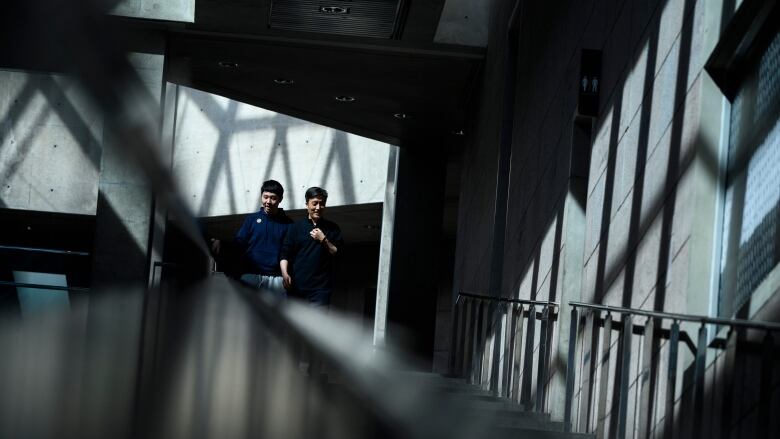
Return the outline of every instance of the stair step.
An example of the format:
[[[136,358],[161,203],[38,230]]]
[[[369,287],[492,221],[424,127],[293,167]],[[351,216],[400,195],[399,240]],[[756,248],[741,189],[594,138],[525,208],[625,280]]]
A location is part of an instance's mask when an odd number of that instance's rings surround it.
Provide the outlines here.
[[[557,439],[594,438],[593,435],[563,432],[563,423],[551,421],[549,414],[526,410],[523,406],[507,398],[498,397],[478,385],[468,383],[465,378],[448,377],[433,373],[409,371],[398,372],[401,380],[430,388],[454,404],[464,416],[472,421],[467,423],[480,437],[507,438],[529,437],[543,439]]]
[[[487,402],[499,402],[522,407],[522,405],[511,400],[507,398],[497,397],[488,392],[449,392],[445,391],[444,393],[449,397],[456,400],[484,401]]]
[[[496,428],[505,429],[509,428],[530,429],[553,431],[563,431],[563,424],[558,422],[551,422],[548,417],[536,416],[507,416],[497,415],[493,413],[474,413],[473,415],[476,422]]]
[[[537,419],[546,422],[550,422],[550,415],[546,413],[542,413],[527,411],[519,407],[495,406],[477,406],[467,405],[467,409],[476,416],[491,417],[498,419]]]
[[[594,439],[595,435],[589,434],[577,433],[558,431],[554,431],[546,429],[526,428],[500,427],[493,427],[487,432],[486,437],[501,439],[517,438],[524,437],[538,439]]]
[[[543,416],[545,414],[528,411],[522,406],[509,401],[499,400],[488,400],[460,398],[451,398],[455,403],[473,410],[482,410],[505,411],[513,413],[519,412],[520,413],[524,413],[535,416]]]

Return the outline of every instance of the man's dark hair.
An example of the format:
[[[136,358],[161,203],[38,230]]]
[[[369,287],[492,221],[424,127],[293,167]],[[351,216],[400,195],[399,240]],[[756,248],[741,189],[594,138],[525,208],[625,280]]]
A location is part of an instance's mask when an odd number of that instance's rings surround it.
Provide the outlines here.
[[[264,192],[270,192],[276,194],[279,198],[283,198],[284,190],[282,186],[278,181],[272,180],[268,180],[263,183],[261,187],[261,194]]]
[[[328,193],[326,190],[319,187],[311,187],[306,190],[305,195],[305,201],[308,202],[312,198],[316,197],[320,198],[324,201],[326,201],[328,197]]]

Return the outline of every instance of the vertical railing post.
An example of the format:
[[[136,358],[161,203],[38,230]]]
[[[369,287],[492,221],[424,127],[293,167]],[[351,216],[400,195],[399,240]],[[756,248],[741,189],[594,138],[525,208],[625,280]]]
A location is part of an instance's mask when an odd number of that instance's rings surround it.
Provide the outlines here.
[[[570,319],[570,328],[569,343],[567,357],[566,380],[566,388],[564,414],[564,431],[568,432],[572,431],[572,407],[574,396],[574,389],[576,370],[575,366],[576,346],[578,319],[578,312],[576,307],[572,307]]]
[[[737,356],[737,345],[744,332],[736,329],[731,327],[726,338],[726,345],[723,364],[721,384],[722,390],[720,420],[720,429],[722,437],[729,437],[732,429],[732,404],[734,396]]]
[[[677,375],[677,363],[679,339],[680,329],[679,322],[674,321],[671,327],[668,345],[669,345],[669,356],[667,373],[666,377],[667,381],[666,388],[665,414],[664,431],[664,438],[671,439],[674,437],[673,431],[674,427],[674,410]]]
[[[471,347],[473,338],[472,334],[473,332],[472,328],[473,324],[473,298],[467,298],[466,301],[465,312],[464,335],[463,347],[462,354],[460,371],[459,376],[463,378],[468,378],[470,369]]]
[[[506,344],[506,339],[505,335],[506,329],[506,322],[505,318],[506,310],[504,303],[499,301],[495,303],[493,316],[489,319],[497,324],[493,330],[494,338],[491,371],[490,382],[490,390],[493,395],[497,397],[502,396],[502,391],[499,385],[503,386],[503,382],[499,377],[503,372],[502,365],[507,353],[505,348],[502,355],[502,349]]]
[[[653,400],[653,382],[652,378],[653,358],[654,332],[654,319],[648,317],[644,331],[644,341],[642,361],[642,368],[640,374],[640,389],[639,424],[638,439],[645,439],[649,437],[650,431],[650,425],[652,417],[652,409],[651,404]]]
[[[547,381],[547,370],[546,363],[548,348],[548,332],[550,328],[550,312],[549,305],[545,305],[542,309],[542,315],[540,333],[540,341],[537,365],[537,378],[535,410],[541,413],[544,408],[545,392]]]
[[[583,331],[582,346],[583,351],[580,384],[579,425],[578,432],[587,432],[589,429],[589,424],[595,374],[596,351],[597,347],[596,327],[596,322],[600,317],[600,312],[596,310],[590,310],[586,316],[585,326]]]
[[[608,312],[604,320],[602,335],[601,350],[601,354],[599,359],[600,365],[599,396],[596,417],[596,437],[599,439],[604,439],[606,430],[605,426],[607,397],[609,380],[609,359],[612,349],[611,345],[612,329],[612,314]]]
[[[462,358],[461,350],[463,345],[463,329],[464,324],[463,319],[463,311],[464,305],[459,296],[455,303],[453,310],[453,324],[450,348],[450,361],[449,372],[451,376],[459,376],[459,359]]]
[[[761,379],[759,403],[758,426],[758,432],[764,432],[764,437],[768,438],[771,430],[771,410],[773,389],[774,353],[775,349],[773,336],[770,331],[767,331],[763,340],[761,364]]]
[[[693,410],[692,429],[693,435],[701,431],[703,416],[704,398],[704,390],[707,342],[707,335],[706,326],[703,322],[699,330],[694,364],[693,389],[692,396],[693,400],[691,406]]]
[[[481,309],[484,305],[480,299],[474,299],[474,306],[473,325],[470,361],[468,380],[469,383],[473,384],[475,380],[475,376],[478,365],[479,356],[478,352],[479,344],[479,339],[481,316]]]
[[[520,401],[520,383],[522,354],[523,332],[523,315],[526,314],[522,304],[518,306],[517,312],[517,316],[515,319],[514,350],[512,371],[512,387],[511,396],[513,401]]]
[[[621,333],[622,337],[622,350],[618,409],[617,432],[617,439],[626,439],[628,399],[630,379],[630,368],[631,346],[633,327],[632,316],[628,314],[622,314],[623,326]]]
[[[514,347],[514,336],[516,325],[514,314],[515,306],[511,303],[507,303],[506,308],[505,342],[504,355],[504,365],[502,380],[502,384],[500,396],[505,397],[510,397],[510,389],[511,375],[513,367]]]
[[[491,312],[493,310],[493,306],[491,302],[487,300],[484,300],[481,316],[482,323],[481,327],[479,343],[480,348],[479,353],[478,374],[477,373],[478,384],[481,388],[484,384],[484,375],[486,372],[486,366],[490,365],[485,363],[489,361],[489,356],[485,354],[487,350],[487,342],[490,334]]]
[[[528,311],[525,352],[524,355],[523,378],[521,397],[521,401],[527,410],[531,408],[531,394],[533,371],[533,356],[535,329],[536,315],[535,306],[530,305]]]

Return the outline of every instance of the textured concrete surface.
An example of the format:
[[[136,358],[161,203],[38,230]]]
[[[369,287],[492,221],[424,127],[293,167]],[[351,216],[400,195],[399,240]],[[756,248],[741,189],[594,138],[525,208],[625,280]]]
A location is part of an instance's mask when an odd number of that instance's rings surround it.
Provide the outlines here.
[[[548,407],[555,417],[562,416],[562,386],[569,321],[566,301],[574,299],[637,308],[705,314],[710,310],[710,292],[718,277],[713,275],[713,234],[717,226],[717,145],[721,135],[720,116],[724,100],[702,68],[719,36],[723,4],[719,2],[671,0],[646,3],[618,0],[607,2],[581,2],[565,8],[526,3],[517,44],[520,56],[512,152],[504,252],[501,262],[487,257],[493,235],[490,227],[496,190],[495,182],[501,100],[501,64],[506,52],[506,26],[512,1],[496,2],[491,18],[487,63],[481,95],[483,103],[474,124],[472,141],[464,151],[454,289],[485,291],[491,264],[502,263],[502,296],[557,300],[563,304],[552,352],[556,353]],[[567,195],[571,182],[566,164],[570,163],[581,49],[602,49],[602,72],[599,116],[593,122],[590,164],[580,210],[571,209],[578,204]],[[642,341],[638,336],[632,344],[628,425],[634,425]],[[683,354],[680,367],[690,364],[690,357]],[[656,413],[651,422],[660,423],[663,415]],[[614,386],[609,382],[608,408]],[[615,370],[615,349],[609,360]]]
[[[285,196],[281,206],[288,209],[299,209],[305,207],[304,192],[309,186],[320,186],[329,191],[328,205],[332,206],[379,202],[384,202],[389,145],[304,121],[185,87],[180,87],[178,99],[173,168],[174,174],[196,216],[212,216],[248,213],[258,210],[261,184],[268,179],[278,180],[285,188]]]
[[[439,22],[434,39],[436,43],[456,44],[468,46],[485,47],[488,41],[490,11],[493,0],[484,0],[476,2],[469,0],[447,0],[443,6]]]
[[[125,148],[129,147],[120,139],[116,138],[111,130],[106,130],[103,140],[103,153],[98,184],[99,195],[96,213],[95,247],[93,255],[93,284],[100,285],[128,284],[145,285],[147,276],[147,254],[152,222],[153,193],[146,176]],[[133,54],[128,58],[138,74],[144,87],[151,97],[150,101],[151,111],[160,112],[160,92],[163,80],[163,55]]]
[[[189,22],[194,22],[195,14],[195,0],[122,0],[116,4],[110,13],[115,15],[139,18],[174,21]]]
[[[0,201],[3,207],[18,209],[85,214],[94,214],[97,201],[97,185],[102,137],[102,117],[90,107],[72,80],[62,76],[14,71],[0,71],[0,180]]]

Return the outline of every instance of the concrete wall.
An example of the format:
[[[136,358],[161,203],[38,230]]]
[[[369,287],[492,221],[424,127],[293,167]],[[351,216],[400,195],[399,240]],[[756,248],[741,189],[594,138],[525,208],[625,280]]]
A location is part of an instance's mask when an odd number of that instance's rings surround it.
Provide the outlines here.
[[[498,27],[489,36],[486,65],[483,75],[483,82],[477,99],[475,116],[468,128],[470,134],[467,145],[462,154],[460,205],[457,222],[458,229],[454,270],[454,288],[464,291],[478,292],[486,290],[489,284],[494,214],[496,206],[496,180],[500,134],[500,111],[504,97],[501,82],[504,67],[505,35],[508,24],[493,17],[510,14],[508,2],[496,1],[491,24]]]
[[[434,42],[439,43],[483,47],[487,46],[490,13],[492,0],[483,0],[479,2],[468,0],[446,0],[442,8],[440,20],[434,38]]]
[[[736,2],[709,2],[692,0],[644,2],[622,0],[575,2],[564,8],[523,1],[518,44],[519,58],[507,207],[507,226],[502,259],[488,257],[494,235],[491,225],[496,190],[495,181],[503,84],[500,71],[508,50],[507,26],[513,1],[496,1],[492,17],[488,59],[472,143],[464,152],[454,289],[485,293],[492,265],[501,264],[501,296],[554,301],[563,303],[553,339],[552,373],[547,407],[556,419],[562,418],[569,308],[565,302],[576,300],[628,307],[708,315],[717,285],[715,241],[719,193],[717,164],[721,157],[721,119],[726,103],[703,68]],[[573,170],[578,160],[573,155],[581,48],[602,50],[602,72],[599,116],[593,121],[587,187],[581,201],[573,195]],[[636,337],[632,347],[628,424],[631,437],[638,401],[641,338]],[[587,336],[577,358],[593,356]],[[690,364],[691,356],[683,351],[679,371]],[[665,388],[660,384],[656,396],[663,402]],[[616,365],[616,348],[610,358],[612,371]],[[664,413],[654,413],[653,423],[660,422]],[[659,352],[663,359],[669,354],[664,345]],[[608,393],[613,396],[614,382],[609,382]],[[684,328],[695,338],[696,328]],[[608,409],[616,401],[608,398]]]
[[[58,75],[12,71],[0,71],[0,198],[0,207],[17,209],[80,214],[94,214],[96,210],[103,129],[102,116],[91,107],[72,79]]]
[[[103,116],[91,107],[72,79],[57,75],[15,71],[0,71],[0,183],[0,207],[15,209],[93,215],[97,215],[93,275],[98,283],[130,282],[145,279],[152,205],[152,187],[110,132],[104,132]],[[190,89],[175,91],[177,86],[171,84],[166,99],[177,101],[165,118],[176,120],[173,170],[194,213],[200,217],[255,212],[259,206],[260,183],[269,178],[279,179],[288,190],[282,206],[294,209],[304,208],[303,192],[308,186],[318,185],[330,190],[330,206],[384,202],[389,145],[380,143]],[[129,58],[152,102],[160,102],[163,85],[163,57],[158,55],[131,54]],[[158,120],[159,115],[153,113],[151,120]]]
[[[194,22],[195,14],[195,0],[121,0],[111,9],[110,14],[129,17],[173,21]]]
[[[194,212],[198,217],[250,213],[259,209],[260,185],[267,179],[277,179],[285,188],[285,196],[281,206],[287,209],[299,209],[305,207],[304,192],[309,186],[320,186],[329,191],[328,205],[332,206],[380,202],[384,201],[389,145],[192,89],[180,87],[178,96],[177,115],[173,167],[174,174]]]
[[[104,155],[104,132],[103,115],[93,107],[73,78],[61,75],[16,71],[0,70],[0,147],[0,180],[4,184],[0,193],[1,207],[28,210],[95,215],[97,205],[100,174],[116,176],[110,182],[112,187],[132,180],[131,175],[139,171],[131,171],[124,156],[118,154]],[[138,74],[142,84],[155,102],[159,101],[162,78],[163,56],[130,53],[129,59]]]

